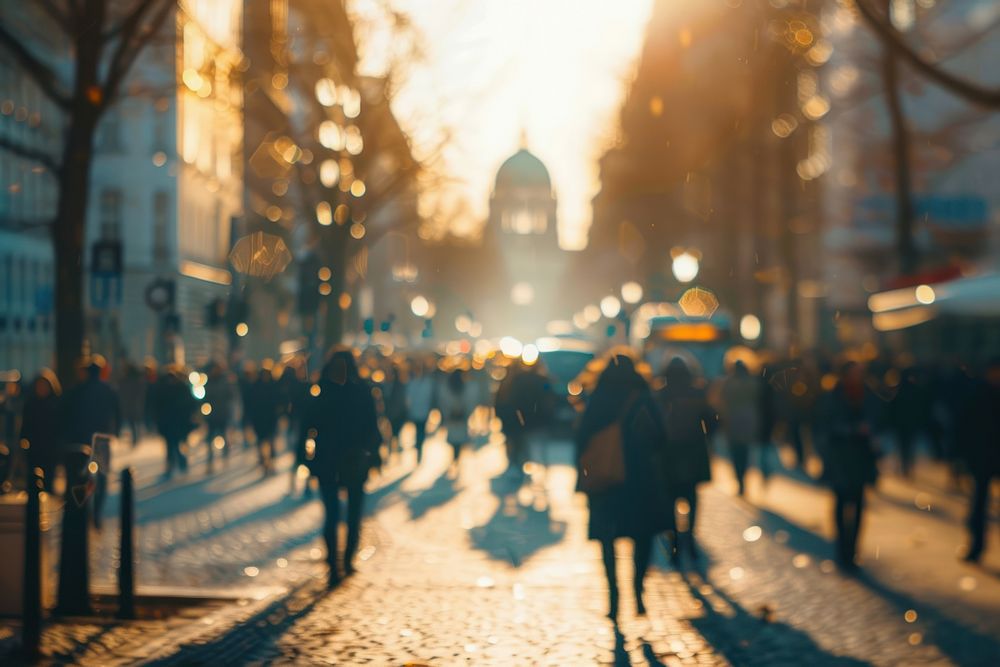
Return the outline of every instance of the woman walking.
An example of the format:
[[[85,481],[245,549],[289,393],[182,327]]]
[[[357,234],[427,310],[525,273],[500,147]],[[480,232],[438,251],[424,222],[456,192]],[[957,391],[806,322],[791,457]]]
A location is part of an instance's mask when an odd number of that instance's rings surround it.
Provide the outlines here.
[[[43,369],[34,381],[25,401],[21,424],[20,439],[28,443],[27,457],[30,469],[39,469],[42,474],[44,489],[52,494],[56,469],[60,461],[60,408],[61,386],[55,374],[50,369]]]
[[[453,477],[457,475],[458,469],[458,463],[462,448],[469,440],[469,434],[468,421],[475,407],[476,398],[473,386],[466,382],[462,369],[456,368],[450,372],[444,385],[441,389],[438,399],[438,404],[447,433],[447,440],[453,449],[453,461],[449,470],[449,476]]]
[[[672,562],[677,566],[680,531],[686,527],[686,550],[692,561],[697,558],[695,531],[697,512],[697,486],[711,479],[708,439],[717,422],[716,414],[709,406],[704,390],[694,385],[694,377],[682,358],[675,358],[668,364],[663,377],[665,384],[655,395],[660,408],[665,429],[664,475],[667,487],[668,508],[687,520],[677,522],[677,530],[670,530]]]
[[[872,436],[876,408],[873,397],[865,385],[863,366],[849,361],[842,369],[836,386],[828,397],[828,439],[824,475],[829,480],[835,495],[835,522],[837,533],[837,562],[844,570],[853,571],[858,568],[855,561],[864,505],[865,486],[875,483],[877,476],[877,456]]]
[[[673,524],[661,472],[663,461],[665,436],[648,384],[637,371],[631,358],[616,354],[608,361],[584,413],[577,436],[578,488],[587,494],[590,512],[588,537],[600,542],[609,592],[609,618],[617,619],[619,595],[615,564],[614,540],[627,537],[633,540],[634,588],[638,615],[644,614],[643,581],[650,561],[653,539],[657,533],[670,529]]]
[[[370,387],[361,378],[351,349],[337,347],[322,370],[318,394],[313,393],[305,417],[305,430],[315,444],[312,468],[318,479],[325,515],[323,535],[326,543],[329,568],[328,584],[332,588],[338,584],[341,576],[338,570],[338,530],[340,519],[340,491],[345,488],[347,495],[347,538],[342,564],[345,577],[353,573],[353,558],[358,548],[363,505],[364,485],[370,470],[380,466],[378,450],[383,440],[379,429],[375,402]]]

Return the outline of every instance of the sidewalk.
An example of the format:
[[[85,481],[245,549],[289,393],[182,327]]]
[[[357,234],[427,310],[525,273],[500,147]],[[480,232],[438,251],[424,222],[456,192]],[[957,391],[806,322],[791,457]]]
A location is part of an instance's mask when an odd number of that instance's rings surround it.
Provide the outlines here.
[[[49,625],[45,639],[62,659],[84,664],[216,664],[257,661],[284,664],[760,664],[993,665],[1000,656],[1000,551],[994,541],[983,568],[971,568],[954,557],[964,538],[959,501],[922,480],[918,487],[888,476],[873,499],[862,539],[863,577],[843,577],[832,565],[830,501],[824,488],[784,475],[773,477],[766,491],[752,478],[748,503],[732,496],[732,477],[725,462],[715,462],[715,482],[703,491],[698,533],[705,555],[701,572],[674,573],[659,551],[647,588],[648,618],[636,618],[630,593],[628,544],[620,544],[619,567],[623,594],[620,633],[605,619],[606,592],[597,545],[586,540],[586,501],[574,492],[570,447],[553,443],[546,452],[551,465],[519,488],[517,478],[500,474],[505,464],[500,438],[464,455],[457,481],[446,479],[449,450],[438,435],[428,443],[426,463],[411,472],[409,457],[397,462],[372,487],[357,574],[331,594],[324,590],[319,504],[283,501],[289,480],[286,475],[260,480],[248,456],[231,462],[231,470],[209,480],[172,481],[168,488],[140,487],[140,533],[144,554],[139,581],[180,579],[235,588],[278,585],[287,593],[162,621],[115,624],[110,629],[91,622]],[[158,645],[141,641],[153,634],[164,639]],[[209,504],[195,510],[194,493]]]

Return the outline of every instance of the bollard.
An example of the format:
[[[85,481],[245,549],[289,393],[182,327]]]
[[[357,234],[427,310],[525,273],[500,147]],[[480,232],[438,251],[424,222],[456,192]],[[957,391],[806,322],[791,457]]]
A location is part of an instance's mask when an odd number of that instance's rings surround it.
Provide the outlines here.
[[[65,457],[67,485],[63,516],[61,536],[57,604],[54,613],[64,616],[89,616],[92,612],[89,595],[89,497],[93,490],[93,482],[87,467],[90,460],[90,446],[78,446],[70,449]]]
[[[22,635],[21,650],[25,657],[32,659],[39,657],[42,619],[41,582],[41,566],[40,489],[42,482],[35,469],[29,465],[26,488],[28,493],[25,514],[24,559],[24,580],[22,606]]]
[[[121,505],[120,520],[120,544],[118,577],[119,583],[119,604],[118,617],[125,619],[136,619],[135,604],[134,552],[134,488],[133,473],[131,468],[127,467],[121,471],[121,480],[120,501]]]

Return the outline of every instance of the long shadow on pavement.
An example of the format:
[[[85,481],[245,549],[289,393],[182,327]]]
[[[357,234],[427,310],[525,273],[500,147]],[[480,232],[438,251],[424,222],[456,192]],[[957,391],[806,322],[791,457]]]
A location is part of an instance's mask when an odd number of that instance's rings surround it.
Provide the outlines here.
[[[894,606],[901,618],[907,610],[917,610],[922,623],[926,630],[925,639],[959,664],[1000,664],[1000,640],[988,636],[955,620],[936,608],[887,586],[863,570],[855,579]],[[831,558],[835,549],[829,541],[789,521],[782,516],[758,507],[762,526],[770,533],[781,530],[788,534],[787,547],[793,550],[810,554],[817,559]]]
[[[525,507],[517,502],[517,494],[520,487],[521,476],[507,473],[493,478],[490,483],[492,493],[500,499],[496,511],[485,525],[470,529],[471,547],[484,551],[494,559],[508,561],[515,567],[520,567],[523,562],[534,553],[563,539],[566,526],[565,522],[552,520],[546,502],[545,509],[536,509],[534,505]],[[533,489],[533,493],[543,493],[543,489]]]
[[[870,664],[856,659],[830,654],[819,646],[805,633],[784,623],[769,620],[765,614],[755,617],[702,576],[684,574],[683,578],[693,596],[701,602],[706,613],[703,617],[691,619],[691,623],[712,647],[735,665],[749,664],[798,665],[828,665],[840,667],[860,667]]]

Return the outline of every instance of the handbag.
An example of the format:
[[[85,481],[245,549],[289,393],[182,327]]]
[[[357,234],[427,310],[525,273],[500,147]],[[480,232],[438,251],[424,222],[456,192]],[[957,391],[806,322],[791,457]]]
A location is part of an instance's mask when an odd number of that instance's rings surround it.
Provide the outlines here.
[[[578,489],[589,494],[601,493],[624,483],[626,475],[624,452],[624,431],[622,427],[622,419],[630,410],[635,400],[634,396],[628,400],[621,415],[610,424],[593,435],[588,441],[578,463]]]

